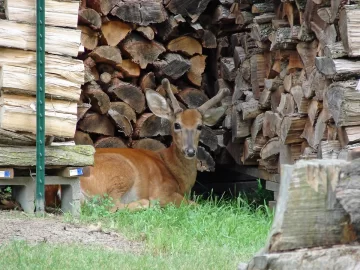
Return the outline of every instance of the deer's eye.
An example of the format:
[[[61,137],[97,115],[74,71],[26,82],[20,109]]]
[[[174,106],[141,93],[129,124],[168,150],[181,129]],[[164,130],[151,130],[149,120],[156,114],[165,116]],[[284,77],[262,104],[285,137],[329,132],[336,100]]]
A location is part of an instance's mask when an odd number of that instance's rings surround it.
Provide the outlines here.
[[[176,130],[180,130],[181,128],[180,124],[179,123],[175,123],[174,126],[175,131]]]
[[[202,125],[198,125],[197,128],[197,130],[201,131],[202,129]]]

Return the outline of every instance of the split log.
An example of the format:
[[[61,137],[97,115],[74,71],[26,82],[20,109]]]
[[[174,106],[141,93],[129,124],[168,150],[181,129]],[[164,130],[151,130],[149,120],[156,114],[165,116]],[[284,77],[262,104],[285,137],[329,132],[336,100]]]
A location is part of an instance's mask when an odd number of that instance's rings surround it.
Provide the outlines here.
[[[334,59],[338,58],[345,57],[347,56],[347,52],[346,52],[343,44],[340,40],[340,42],[338,42],[331,44],[325,46],[323,52],[324,50],[324,56],[330,58]]]
[[[280,129],[280,136],[279,134],[280,139],[283,144],[289,144],[302,142],[304,140],[300,136],[304,130],[307,118],[304,117],[300,115],[299,116],[295,115],[291,116],[285,116],[281,122]]]
[[[241,46],[237,46],[234,48],[234,52],[233,56],[234,60],[235,68],[239,68],[240,64],[242,64],[246,57],[246,55],[244,50]]]
[[[202,74],[204,73],[206,64],[206,60],[207,56],[203,55],[196,55],[190,59],[190,68],[188,72],[187,73],[187,78],[195,85],[200,87],[202,82]]]
[[[196,89],[192,88],[186,88],[177,94],[180,100],[186,104],[188,108],[197,108],[207,101],[209,99],[208,98],[205,93]]]
[[[360,56],[360,51],[359,27],[360,19],[359,21],[360,15],[360,10],[355,6],[346,6],[340,11],[339,28],[340,36],[345,50],[350,57],[355,57]]]
[[[298,85],[301,86],[302,84],[302,77],[301,72],[297,71],[299,72],[294,72],[289,74],[284,77],[283,83],[284,89],[286,92],[290,92],[291,88]]]
[[[45,147],[45,166],[68,166],[77,167],[92,166],[94,163],[94,154],[95,152],[94,147],[87,145],[80,145],[72,146],[66,145],[68,146],[53,146]],[[29,147],[25,146],[17,147],[13,146],[11,147],[1,147],[0,156],[0,166],[29,167],[36,167],[36,147]]]
[[[312,148],[317,149],[318,146],[321,140],[326,139],[326,134],[327,122],[330,118],[331,117],[327,109],[325,107],[320,113],[316,122],[315,127],[312,126],[310,120],[307,120],[303,133],[302,132],[301,137],[306,139],[308,143]]]
[[[318,70],[324,75],[328,78],[330,78],[336,80],[345,80],[351,78],[356,78],[360,77],[360,65],[358,61],[355,61],[343,59],[332,59],[324,57],[316,57],[315,63]]]
[[[105,40],[107,45],[112,46],[117,46],[128,34],[132,29],[129,25],[120,21],[107,21],[109,22],[104,22],[101,27],[101,31],[103,35],[104,40]]]
[[[211,172],[215,171],[215,162],[212,157],[203,147],[199,146],[198,145],[197,158],[197,170],[202,172],[205,171]]]
[[[94,9],[95,10],[101,14],[105,16],[113,9],[117,1],[111,0],[88,0],[87,2],[86,0],[86,5],[90,8]]]
[[[317,54],[318,41],[314,39],[314,41],[310,43],[302,42],[298,43],[297,46],[297,50],[301,58],[306,72],[306,76],[309,77],[315,65],[315,58]]]
[[[276,136],[280,135],[280,127],[282,119],[278,113],[274,113],[270,111],[266,111],[264,115],[263,123],[262,128],[262,133],[264,137],[272,138]]]
[[[265,59],[263,55],[258,54],[251,57],[251,80],[252,88],[254,95],[255,99],[259,99],[260,95],[261,92],[264,86],[265,72]]]
[[[166,46],[169,51],[174,52],[180,52],[188,56],[192,56],[196,54],[202,54],[202,47],[200,43],[195,39],[189,36],[182,36],[177,38],[170,41]]]
[[[228,81],[234,81],[236,77],[236,72],[237,70],[235,66],[234,58],[232,57],[222,57],[220,60],[220,73],[222,78]]]
[[[144,149],[152,151],[157,151],[166,148],[166,147],[164,144],[157,140],[149,138],[145,138],[143,139],[137,140],[133,142],[132,147],[132,148],[139,149]]]
[[[164,22],[167,18],[167,14],[165,9],[163,6],[162,1],[156,0],[145,1],[141,0],[133,1],[124,0],[122,1],[116,1],[115,7],[111,10],[111,14],[117,17],[123,21],[129,22],[145,26],[155,23],[159,23]]]
[[[191,18],[193,22],[197,21],[198,18],[202,12],[204,12],[210,1],[211,0],[193,0],[185,2],[181,0],[171,0],[167,2],[165,2],[165,6],[171,13],[175,14],[179,14],[185,17],[186,16]]]
[[[321,159],[338,159],[338,156],[340,152],[341,148],[340,142],[337,140],[330,140],[326,141],[321,141],[318,147],[318,158]]]
[[[148,64],[154,63],[157,59],[159,55],[166,51],[162,44],[155,41],[150,41],[139,35],[132,33],[124,40],[123,44],[123,48],[132,58],[135,63],[139,64],[142,69],[146,68]]]
[[[36,134],[36,97],[4,94],[0,97],[1,110],[0,115],[0,128],[12,131],[28,132],[31,133]],[[67,138],[73,138],[76,129],[77,117],[77,106],[76,102],[45,99],[45,120],[46,124],[45,135],[62,137]]]
[[[11,93],[32,95],[36,95],[36,69],[32,67],[26,68],[27,67],[4,65],[0,69],[0,78],[2,78],[2,82],[0,79],[0,87],[6,92]],[[76,101],[80,98],[81,88],[79,83],[75,83],[68,80],[48,72],[45,77],[46,97],[50,98],[53,97],[59,99],[63,99],[72,101]]]
[[[245,120],[253,119],[257,117],[258,115],[262,113],[262,112],[260,109],[259,103],[258,101],[254,99],[250,99],[249,101],[245,102],[239,104],[239,106],[238,110],[242,112],[242,119]]]
[[[153,40],[155,36],[155,33],[152,27],[148,26],[141,26],[137,28],[136,27],[136,31],[140,33],[143,36],[149,40]]]
[[[114,126],[108,117],[105,115],[97,114],[99,113],[88,112],[78,123],[77,128],[85,132],[90,133],[99,134],[101,135],[114,136],[115,130],[114,131]]]
[[[99,139],[94,143],[94,147],[97,148],[127,148],[126,144],[124,142],[121,138],[117,137],[104,137]]]
[[[301,86],[298,85],[291,88],[290,92],[295,102],[297,109],[297,113],[304,114],[306,114],[308,110],[309,102],[309,100],[304,97],[303,90]]]
[[[153,89],[153,91],[156,87],[155,76],[153,72],[150,72],[141,77],[139,85],[142,90],[145,91],[145,89]]]
[[[87,84],[84,89],[82,93],[85,96],[83,97],[89,99],[93,110],[98,113],[103,114],[107,113],[110,107],[110,101],[109,97],[106,93],[102,91],[101,87],[97,84],[95,83],[91,83],[93,84]]]
[[[273,156],[275,156],[279,154],[280,153],[280,149],[282,144],[278,137],[275,137],[266,142],[266,143],[263,147],[260,152],[260,155],[261,159],[265,160]]]
[[[313,99],[310,103],[308,110],[308,117],[312,127],[315,123],[317,119],[319,114],[323,107],[322,103],[315,99]]]
[[[360,142],[360,127],[358,126],[351,126],[349,127],[339,127],[338,132],[338,136],[341,146],[344,147],[350,144],[352,144]]]
[[[84,67],[84,83],[87,83],[93,81],[98,81],[100,78],[100,76],[96,68],[96,64],[94,60],[90,57],[88,57],[83,61]]]
[[[217,149],[218,145],[218,140],[216,134],[210,127],[204,126],[203,127],[200,136],[200,142],[204,145],[208,147],[211,151],[215,151]]]
[[[251,128],[251,135],[252,141],[256,141],[255,140],[258,136],[259,133],[262,129],[264,117],[264,113],[262,113],[257,116],[256,117],[253,122]]]
[[[238,112],[234,106],[232,109],[231,119],[232,129],[232,142],[235,142],[240,140],[250,135],[252,133],[250,132],[251,126],[251,120],[242,120],[242,116]]]
[[[81,30],[81,43],[85,48],[89,50],[93,50],[97,47],[99,40],[99,33],[93,30],[89,27],[84,25],[80,25],[76,28],[80,30]]]
[[[4,20],[0,20],[0,47],[18,48],[17,49],[36,51],[36,26],[28,24]],[[81,37],[81,31],[79,30],[47,26],[45,29],[47,36],[45,43],[45,51],[53,54],[77,57],[79,49]],[[17,32],[13,32],[15,28]]]
[[[279,105],[276,109],[276,110],[280,115],[281,116],[291,115],[291,114],[295,113],[295,102],[293,96],[290,94],[288,94],[282,93]]]
[[[108,114],[110,118],[115,125],[116,128],[118,128],[117,132],[123,133],[125,137],[127,137],[131,136],[133,132],[133,128],[131,124],[129,119],[125,116],[121,114],[118,111],[111,109],[108,112]]]
[[[120,70],[124,76],[124,77],[131,78],[136,78],[140,76],[140,71],[141,73],[140,67],[139,65],[133,62],[129,59],[123,59],[121,63],[116,65],[116,68]]]
[[[123,102],[111,102],[110,105],[110,109],[117,112],[119,114],[124,116],[130,121],[134,123],[136,122],[136,114],[135,112],[127,103]]]
[[[265,13],[274,12],[274,3],[270,2],[266,2],[264,3],[257,3],[253,4],[251,8],[251,12],[254,14],[260,14]]]
[[[358,104],[360,97],[360,93],[356,89],[357,81],[347,81],[343,82],[336,82],[330,85],[328,89],[325,94],[325,98],[328,105],[328,108],[337,126],[349,126],[360,125],[360,113],[359,109]]]
[[[79,1],[59,1],[51,0],[46,2],[45,23],[47,25],[61,27],[76,28],[78,23]],[[35,2],[32,0],[16,1],[12,1],[6,0],[5,9],[6,16],[8,20],[13,21],[24,22],[30,24],[36,24],[36,19]]]
[[[134,137],[140,138],[149,137],[163,136],[170,135],[171,133],[171,126],[169,120],[162,118],[158,117],[155,115],[151,113],[143,113],[137,120],[135,127],[134,133]]]
[[[144,111],[145,107],[145,97],[142,91],[136,86],[132,84],[128,83],[118,80],[116,80],[110,88],[109,86],[108,92],[115,97],[125,102],[138,113],[140,113]]]
[[[295,49],[298,42],[299,42],[296,36],[294,36],[291,28],[289,27],[285,27],[287,28],[279,28],[269,36],[269,41],[270,39],[271,43],[270,51],[279,50],[291,50]]]
[[[80,84],[84,84],[84,65],[83,61],[66,57],[55,55],[49,54],[45,54],[45,64],[46,68],[45,73],[45,79],[52,76],[56,75],[61,78],[73,83]],[[23,67],[27,68],[27,73],[36,74],[36,53],[32,51],[27,51],[15,49],[4,48],[0,48],[0,60],[1,66],[6,65],[14,66],[19,67]]]
[[[78,16],[79,18],[79,23],[88,25],[95,29],[100,29],[102,22],[100,14],[94,10],[90,8],[86,8],[84,9],[80,9],[79,12]]]
[[[170,77],[175,80],[179,78],[183,75],[189,70],[191,66],[191,62],[187,59],[183,58],[180,54],[170,53],[168,53],[163,56],[163,59],[155,62],[153,64],[157,71],[160,77],[165,75]]]
[[[271,109],[271,91],[265,88],[261,93],[259,98],[259,102],[261,109],[265,110],[270,109]]]
[[[74,138],[75,144],[78,145],[93,145],[93,141],[88,133],[83,132],[79,130],[78,129],[75,133]]]
[[[122,60],[120,49],[116,47],[105,45],[97,47],[94,50],[89,53],[89,56],[94,59],[95,63],[104,63],[108,64],[113,65],[121,64]]]

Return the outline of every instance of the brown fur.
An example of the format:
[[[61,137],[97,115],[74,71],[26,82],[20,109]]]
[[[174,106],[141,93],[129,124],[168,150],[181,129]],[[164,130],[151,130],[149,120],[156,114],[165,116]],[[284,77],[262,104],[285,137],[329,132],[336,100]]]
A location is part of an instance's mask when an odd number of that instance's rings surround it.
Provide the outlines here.
[[[81,188],[87,196],[102,195],[107,194],[115,200],[117,208],[134,208],[148,206],[151,200],[157,200],[163,206],[169,203],[173,203],[178,206],[183,202],[187,203],[188,201],[184,199],[184,195],[190,191],[195,182],[197,173],[196,162],[196,158],[192,159],[186,159],[182,151],[184,139],[183,132],[172,132],[173,144],[168,148],[156,152],[140,149],[123,149],[111,148],[97,149],[94,158],[94,166],[90,170],[90,177],[80,177]],[[183,129],[196,130],[194,137],[194,145],[197,149],[200,131],[196,131],[198,124],[202,124],[201,114],[194,109],[185,111],[174,118],[183,126]],[[133,204],[120,202],[121,197],[133,187],[135,190],[137,199]]]
[[[97,149],[94,158],[94,166],[90,170],[90,177],[80,177],[81,189],[86,196],[102,195],[107,194],[115,200],[115,209],[129,208],[133,209],[149,207],[152,200],[158,201],[161,206],[172,203],[178,206],[182,203],[194,203],[185,199],[184,195],[190,191],[196,180],[197,170],[196,152],[200,135],[200,129],[203,124],[214,125],[225,111],[222,107],[207,111],[221,99],[227,91],[222,90],[215,96],[197,109],[182,110],[179,105],[170,88],[170,84],[167,79],[163,79],[162,83],[172,101],[172,108],[161,95],[150,89],[145,92],[148,106],[155,115],[171,120],[173,142],[170,147],[156,152],[138,149]]]

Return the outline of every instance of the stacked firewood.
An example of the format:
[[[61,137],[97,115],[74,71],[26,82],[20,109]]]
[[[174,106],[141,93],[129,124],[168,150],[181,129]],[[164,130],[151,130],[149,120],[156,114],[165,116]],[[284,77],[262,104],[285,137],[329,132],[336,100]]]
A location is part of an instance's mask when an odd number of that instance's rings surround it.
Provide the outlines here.
[[[86,50],[78,57],[85,63],[85,83],[82,88],[81,101],[78,107],[78,121],[75,139],[76,144],[90,144],[96,147],[141,148],[155,150],[167,147],[171,141],[169,121],[156,116],[149,110],[144,93],[149,89],[155,90],[165,97],[165,92],[161,85],[161,80],[165,77],[170,80],[173,92],[184,108],[196,108],[213,96],[220,88],[214,87],[216,79],[212,74],[217,72],[214,58],[218,44],[217,36],[226,29],[221,22],[229,15],[230,4],[219,5],[215,10],[211,1],[202,1],[200,6],[197,1],[184,2],[176,0],[168,1],[165,6],[160,0],[142,1],[106,1],[87,0],[82,3],[79,12],[79,28],[82,32],[80,41]],[[201,135],[198,156],[198,170],[214,171],[216,158],[226,162],[222,153],[226,152],[224,141],[225,130],[221,121],[213,127],[204,127]],[[230,96],[218,106],[229,106]]]
[[[356,144],[360,139],[359,133],[360,129],[357,82],[360,64],[355,57],[360,56],[358,30],[360,23],[360,10],[357,1],[323,1],[309,0],[305,1],[242,1],[232,4],[231,13],[236,23],[244,29],[228,37],[224,45],[231,49],[219,61],[221,76],[225,84],[234,85],[231,111],[228,112],[226,122],[232,127],[232,142],[228,144],[227,148],[237,162],[242,165],[254,165],[270,174],[279,174],[280,164],[291,164],[300,159],[327,158],[339,158],[352,159],[359,148]],[[245,2],[249,5],[244,8]]]
[[[30,0],[22,1],[0,1],[0,87],[1,91],[0,104],[0,145],[35,145],[36,120],[36,22],[35,1]],[[45,47],[45,83],[46,87],[45,120],[46,126],[45,133],[48,138],[58,137],[64,140],[70,140],[74,138],[77,122],[77,105],[81,92],[81,86],[84,82],[84,66],[82,61],[74,58],[78,56],[80,45],[81,31],[77,29],[79,2],[62,2],[50,0],[47,3],[45,26],[46,30]],[[47,140],[47,145],[52,140]]]

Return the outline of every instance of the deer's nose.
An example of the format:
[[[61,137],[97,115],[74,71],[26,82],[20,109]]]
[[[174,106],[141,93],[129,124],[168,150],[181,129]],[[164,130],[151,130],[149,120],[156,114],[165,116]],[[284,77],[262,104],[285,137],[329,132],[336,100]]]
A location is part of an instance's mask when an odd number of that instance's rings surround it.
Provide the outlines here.
[[[195,149],[193,148],[187,148],[186,151],[186,155],[189,157],[194,157],[196,153]]]

